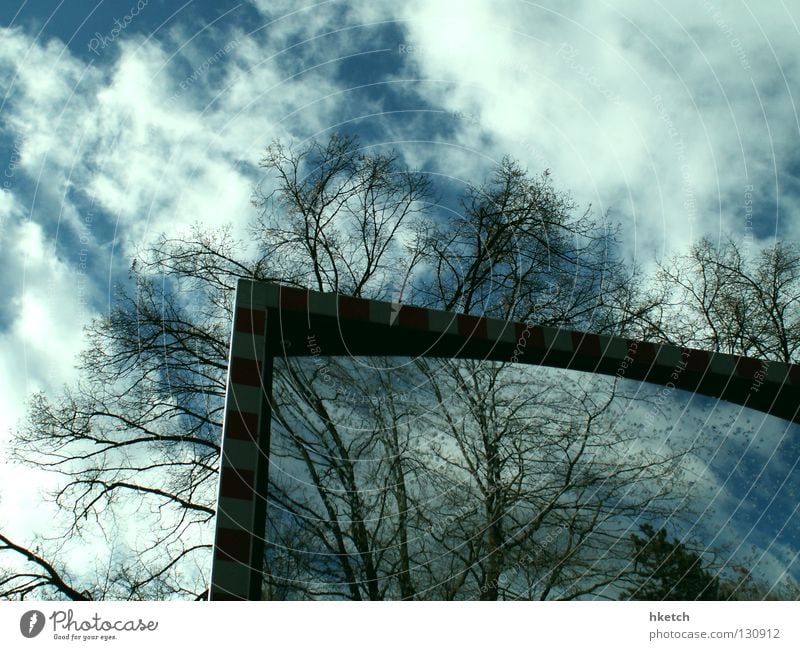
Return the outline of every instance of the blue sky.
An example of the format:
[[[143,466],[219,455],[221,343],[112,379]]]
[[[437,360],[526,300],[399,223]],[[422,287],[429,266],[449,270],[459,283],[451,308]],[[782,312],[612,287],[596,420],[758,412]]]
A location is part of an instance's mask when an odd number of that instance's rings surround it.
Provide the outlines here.
[[[797,241],[800,230],[800,95],[800,9],[793,3],[603,2],[444,1],[300,3],[262,0],[183,2],[117,0],[93,3],[9,0],[0,9],[0,164],[3,168],[0,223],[0,441],[21,415],[26,394],[74,380],[73,360],[83,345],[81,326],[106,311],[135,251],[163,232],[176,235],[196,222],[214,228],[231,222],[236,233],[244,235],[261,152],[274,139],[299,142],[341,130],[360,134],[366,146],[397,148],[409,166],[438,174],[454,189],[486,175],[502,156],[511,153],[534,172],[550,168],[557,186],[621,224],[629,256],[643,265],[684,249],[702,235],[748,239],[754,250],[778,240]],[[711,417],[724,431],[704,465],[709,486],[737,532],[787,565],[797,554],[797,428],[752,413],[728,427],[740,411],[722,406]],[[9,467],[0,481],[0,516],[23,535],[47,521],[48,514],[30,514],[45,478]],[[754,195],[752,216],[745,208],[746,193]],[[9,490],[20,476],[30,488]]]

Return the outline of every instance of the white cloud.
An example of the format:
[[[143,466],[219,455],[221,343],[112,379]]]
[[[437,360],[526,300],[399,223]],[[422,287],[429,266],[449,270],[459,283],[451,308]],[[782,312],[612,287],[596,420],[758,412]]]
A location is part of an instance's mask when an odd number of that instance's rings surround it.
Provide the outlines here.
[[[197,221],[210,227],[233,221],[239,233],[251,214],[250,189],[257,178],[253,164],[271,139],[301,140],[346,120],[391,108],[417,110],[413,117],[384,116],[378,136],[397,145],[411,166],[431,166],[458,179],[480,179],[504,153],[511,152],[534,171],[552,168],[558,185],[624,222],[628,239],[642,258],[686,245],[691,237],[725,228],[742,235],[744,185],[754,184],[760,217],[787,222],[791,233],[800,233],[798,197],[773,195],[787,164],[795,162],[798,122],[792,89],[800,87],[796,23],[785,6],[716,7],[707,2],[544,3],[420,0],[404,3],[378,2],[330,3],[298,8],[295,2],[253,1],[271,23],[258,33],[212,31],[216,43],[208,52],[178,25],[159,42],[123,34],[117,55],[87,66],[56,40],[40,43],[18,30],[0,28],[0,76],[9,90],[3,110],[4,129],[21,143],[13,193],[0,194],[3,296],[12,301],[0,336],[0,427],[4,435],[22,413],[25,394],[71,380],[74,356],[82,344],[81,327],[92,314],[92,299],[106,290],[112,276],[85,278],[75,240],[82,236],[94,269],[126,268],[131,251],[163,231],[173,232]],[[392,107],[334,79],[338,58],[388,47],[401,67],[384,79],[406,104]],[[3,520],[20,522],[37,498],[18,491],[0,504]],[[396,20],[404,42],[372,40],[368,22]],[[431,116],[452,120],[454,137],[427,144]],[[219,47],[235,41],[234,46],[186,87],[186,81]],[[5,487],[35,484],[29,474],[4,470]],[[108,258],[112,238],[125,260]],[[99,215],[88,221],[86,201],[93,201]],[[335,38],[321,34],[342,29]],[[23,195],[23,181],[34,191]]]
[[[0,266],[2,275],[15,279],[18,283],[13,289],[3,287],[10,305],[6,313],[11,325],[0,334],[0,394],[2,401],[0,412],[0,443],[4,451],[10,440],[10,433],[23,419],[26,400],[35,391],[55,391],[61,384],[75,380],[74,358],[83,346],[81,328],[88,321],[89,311],[78,299],[76,291],[84,281],[76,269],[70,268],[54,254],[52,243],[46,240],[41,227],[33,222],[22,221],[9,227],[2,235],[4,255]],[[56,482],[54,477],[32,469],[5,463],[0,476],[0,518],[4,523],[4,531],[13,537],[30,535],[34,531],[46,530],[54,515],[53,510],[42,503],[41,490],[52,488]]]
[[[636,2],[545,4],[469,2],[455,9],[450,1],[407,2],[402,10],[418,52],[409,55],[427,80],[449,79],[456,83],[420,83],[417,90],[435,106],[477,114],[496,151],[510,150],[534,168],[552,167],[558,182],[571,189],[582,202],[610,208],[624,221],[629,240],[636,238],[655,250],[679,248],[700,234],[726,228],[743,235],[743,186],[752,183],[759,191],[759,208],[765,219],[774,218],[774,155],[785,161],[794,155],[798,126],[790,93],[800,80],[794,36],[782,11],[760,9],[757,21],[745,11],[724,10],[721,17],[690,2],[664,4]],[[459,142],[476,147],[476,128],[466,121],[455,135]],[[786,208],[796,211],[795,199]]]
[[[0,75],[9,85],[3,110],[4,128],[19,146],[19,160],[10,190],[0,195],[2,251],[0,285],[6,304],[0,334],[0,441],[4,444],[24,414],[25,400],[36,389],[51,393],[75,379],[74,363],[84,343],[82,329],[114,281],[114,269],[127,268],[131,252],[163,232],[174,233],[196,222],[210,227],[231,222],[240,236],[253,212],[249,202],[253,183],[252,164],[271,140],[318,131],[342,101],[323,73],[310,73],[299,79],[287,79],[267,45],[237,33],[224,35],[223,44],[236,40],[213,75],[202,76],[191,88],[175,96],[185,75],[175,66],[182,62],[196,68],[197,49],[191,48],[171,58],[158,43],[127,35],[119,40],[119,56],[87,67],[56,40],[37,42],[22,31],[1,28]],[[46,530],[54,512],[42,505],[40,491],[54,486],[50,476],[3,461],[0,508],[4,531],[24,541],[32,532]],[[110,258],[111,242],[122,259]]]

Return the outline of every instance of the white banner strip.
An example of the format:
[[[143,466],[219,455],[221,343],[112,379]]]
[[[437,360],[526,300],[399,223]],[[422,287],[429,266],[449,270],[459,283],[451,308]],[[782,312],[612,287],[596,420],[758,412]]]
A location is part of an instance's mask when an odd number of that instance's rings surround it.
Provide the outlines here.
[[[628,649],[689,647],[748,648],[800,648],[800,605],[796,602],[639,602],[617,603],[598,602],[412,603],[258,603],[254,602],[140,603],[94,603],[8,602],[0,604],[0,648],[76,648],[80,647],[124,649],[185,648],[232,650],[238,647],[356,649],[417,648],[433,649],[492,648],[508,649],[554,647]]]

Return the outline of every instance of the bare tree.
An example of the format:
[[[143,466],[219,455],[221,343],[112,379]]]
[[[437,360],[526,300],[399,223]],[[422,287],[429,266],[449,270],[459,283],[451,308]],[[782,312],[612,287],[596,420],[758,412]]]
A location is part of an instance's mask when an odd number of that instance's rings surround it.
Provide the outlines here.
[[[83,379],[54,399],[35,394],[30,405],[28,422],[16,434],[16,455],[21,461],[64,475],[62,487],[52,496],[57,507],[69,517],[62,535],[76,540],[91,539],[100,534],[109,539],[125,538],[136,521],[137,542],[117,569],[109,598],[200,597],[205,590],[208,548],[207,531],[213,517],[227,348],[227,326],[218,318],[216,322],[190,315],[175,293],[160,290],[153,278],[139,277],[135,296],[120,295],[119,302],[109,318],[98,319],[86,330],[90,345],[78,363]]]
[[[655,491],[640,490],[626,505],[620,493],[674,473],[676,456],[630,457],[623,470],[607,472],[612,463],[619,463],[627,434],[598,426],[599,416],[610,404],[563,419],[564,406],[574,401],[589,409],[590,395],[560,393],[556,404],[543,400],[500,410],[513,382],[501,364],[495,381],[482,385],[464,380],[463,373],[475,379],[479,367],[466,363],[419,363],[404,372],[392,371],[393,380],[359,368],[357,363],[325,360],[323,372],[317,361],[290,363],[292,382],[276,388],[278,430],[273,432],[273,453],[281,458],[272,488],[278,511],[274,518],[286,528],[286,542],[277,526],[269,531],[284,549],[302,528],[311,545],[306,554],[294,554],[292,572],[296,597],[316,597],[322,593],[347,598],[498,598],[498,582],[519,556],[529,558],[520,578],[531,580],[533,532],[570,530],[559,554],[549,550],[557,568],[525,593],[545,598],[556,592],[566,598],[565,580],[573,580],[570,598],[597,591],[618,577],[619,566],[608,560],[609,548],[622,517],[666,505],[663,479]],[[533,180],[511,160],[504,160],[487,184],[468,188],[460,218],[415,226],[414,249],[407,254],[420,267],[418,275],[402,278],[408,301],[454,310],[613,331],[627,328],[618,318],[630,303],[632,274],[616,256],[614,234],[589,219],[589,213],[577,214],[568,196],[553,191],[547,174]],[[278,160],[290,170],[279,176],[292,179],[291,206],[282,203],[276,213],[266,202],[267,224],[285,212],[294,213],[304,232],[321,184],[294,182],[303,156]],[[566,466],[545,455],[527,431],[533,409],[552,425],[559,421],[556,407],[561,409],[562,453],[569,459],[575,443],[581,451]],[[330,243],[324,260],[309,246],[295,264],[309,274],[320,264],[326,267],[313,274],[322,290],[342,274],[335,271],[338,247]],[[551,470],[550,501],[534,502],[532,493],[505,483],[504,471],[517,462],[518,481]],[[418,409],[447,413],[454,396],[462,413],[437,428],[449,430],[437,447],[430,444],[435,435]],[[286,244],[285,230],[262,228],[262,245],[275,256]],[[607,564],[586,562],[584,579],[576,580],[576,568],[592,548]],[[575,499],[576,464],[585,472],[582,497]],[[468,433],[453,424],[466,413],[474,419]],[[481,512],[477,529],[465,529],[468,512]],[[441,449],[456,442],[463,453],[455,459]],[[421,377],[435,393],[427,397],[418,389]],[[446,460],[451,471],[433,472],[430,467]],[[541,506],[545,509],[524,526],[520,521]],[[414,401],[401,400],[397,391],[411,391]],[[283,585],[279,571],[272,570],[269,578]],[[563,516],[571,497],[572,517]],[[329,168],[315,159],[313,170]],[[442,497],[443,503],[430,510],[432,501]],[[447,503],[447,495],[455,495],[457,503]],[[397,364],[391,360],[381,361],[386,368]],[[547,382],[551,397],[559,393]]]
[[[459,218],[438,214],[425,176],[403,169],[397,154],[366,153],[355,138],[334,135],[324,146],[314,143],[296,150],[273,144],[262,163],[272,176],[253,196],[259,212],[248,243],[236,241],[227,229],[211,232],[199,227],[188,237],[161,239],[137,257],[129,289],[120,288],[114,312],[90,325],[87,352],[79,359],[82,380],[56,397],[35,396],[28,420],[15,437],[19,460],[61,474],[65,480],[53,498],[65,516],[63,536],[71,541],[97,537],[134,540],[109,559],[104,576],[79,580],[73,591],[109,598],[202,598],[207,588],[233,290],[237,276],[366,297],[406,301],[460,311],[610,332],[632,332],[654,308],[634,289],[636,274],[617,258],[615,233],[553,188],[550,176],[532,177],[512,161],[505,160],[487,182],[467,189]],[[648,490],[649,482],[668,472],[670,454],[620,456],[631,432],[616,430],[605,416],[612,401],[593,398],[587,390],[554,390],[561,383],[543,379],[531,398],[520,397],[525,378],[509,366],[423,361],[397,368],[394,360],[329,359],[322,348],[314,358],[279,362],[274,379],[275,407],[265,594],[277,598],[573,598],[602,591],[621,571],[613,556],[614,540],[625,518],[641,507],[656,509],[667,495],[662,482]],[[47,584],[33,582],[23,596],[43,596]],[[0,588],[0,598],[21,593]]]
[[[420,259],[425,228],[419,220],[429,199],[430,183],[423,175],[401,169],[396,154],[368,155],[362,151],[354,137],[333,135],[325,147],[314,143],[297,152],[276,143],[271,146],[261,164],[277,176],[277,186],[268,191],[258,187],[253,201],[261,212],[253,227],[253,236],[258,243],[266,273],[286,283],[323,291],[338,291],[349,295],[379,297],[385,294],[390,277],[401,267],[409,276]]]
[[[748,255],[741,245],[731,239],[717,244],[705,238],[695,244],[687,254],[675,258],[661,267],[658,278],[667,308],[660,336],[664,340],[699,348],[795,364],[800,357],[800,252],[796,245],[778,242],[752,255]]]
[[[800,600],[800,584],[797,580],[787,573],[774,581],[768,581],[755,576],[753,569],[741,564],[732,566],[720,582],[719,589],[719,600],[745,601],[768,600],[777,601]]]
[[[62,567],[56,567],[40,555],[38,548],[30,549],[19,545],[4,535],[0,534],[0,551],[5,551],[4,556],[12,555],[16,556],[10,563],[14,568],[0,569],[0,594],[7,599],[24,599],[36,594],[52,599],[65,599],[79,601],[92,600],[91,595],[87,591],[81,592],[71,585],[71,579]]]

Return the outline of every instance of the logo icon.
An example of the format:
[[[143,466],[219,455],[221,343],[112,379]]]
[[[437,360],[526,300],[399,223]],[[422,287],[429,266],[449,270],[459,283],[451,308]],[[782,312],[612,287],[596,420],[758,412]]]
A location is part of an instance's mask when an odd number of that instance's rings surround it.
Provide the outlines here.
[[[45,623],[45,617],[43,613],[37,610],[31,610],[24,613],[20,620],[20,630],[23,636],[27,638],[34,638],[43,630]]]

